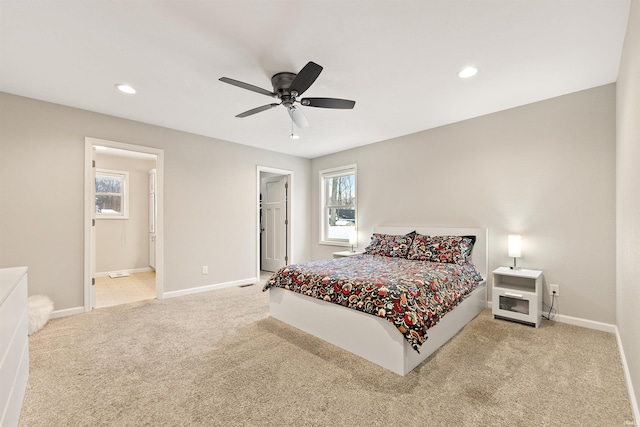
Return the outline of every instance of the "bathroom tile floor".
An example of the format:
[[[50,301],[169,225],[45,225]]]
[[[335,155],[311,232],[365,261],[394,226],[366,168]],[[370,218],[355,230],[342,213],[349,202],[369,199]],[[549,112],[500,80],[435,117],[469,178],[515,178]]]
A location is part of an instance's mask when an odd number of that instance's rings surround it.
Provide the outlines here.
[[[134,302],[149,299],[153,299],[156,297],[155,278],[155,270],[149,272],[131,273],[128,277],[110,278],[109,276],[103,277],[96,277],[96,308],[106,307]]]

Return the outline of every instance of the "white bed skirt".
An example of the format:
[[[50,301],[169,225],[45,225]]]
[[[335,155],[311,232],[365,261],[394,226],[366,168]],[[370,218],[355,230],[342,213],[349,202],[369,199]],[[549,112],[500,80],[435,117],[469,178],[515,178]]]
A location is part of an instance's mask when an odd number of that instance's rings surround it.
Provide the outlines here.
[[[279,288],[270,288],[270,315],[275,318],[368,360],[400,375],[404,376],[428,357],[487,307],[486,280],[452,311],[445,315],[439,323],[427,331],[428,338],[422,347],[420,353],[416,352],[392,323],[382,318]]]
[[[405,375],[421,363],[487,307],[488,233],[487,228],[393,227],[377,227],[373,232],[400,235],[416,230],[419,234],[432,235],[476,235],[476,242],[472,254],[472,260],[485,280],[453,310],[445,315],[438,324],[427,331],[428,340],[422,346],[420,353],[416,352],[392,323],[385,319],[317,299],[280,288],[270,288],[270,315],[277,319],[364,358],[400,375]]]

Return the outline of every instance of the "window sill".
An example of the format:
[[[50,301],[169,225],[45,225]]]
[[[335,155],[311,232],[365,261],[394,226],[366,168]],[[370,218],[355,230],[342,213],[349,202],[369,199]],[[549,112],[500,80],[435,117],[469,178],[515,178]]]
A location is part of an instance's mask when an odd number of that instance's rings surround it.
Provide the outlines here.
[[[319,244],[322,245],[332,246],[347,247],[351,247],[351,245],[347,242],[349,241],[319,241]]]

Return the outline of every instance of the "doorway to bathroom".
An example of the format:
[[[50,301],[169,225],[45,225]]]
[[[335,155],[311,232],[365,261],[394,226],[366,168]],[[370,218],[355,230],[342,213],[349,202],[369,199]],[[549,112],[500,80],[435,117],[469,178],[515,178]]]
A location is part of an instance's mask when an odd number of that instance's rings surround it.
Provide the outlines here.
[[[90,158],[87,162],[85,193],[87,199],[85,218],[89,228],[85,242],[85,312],[92,309],[162,297],[162,220],[162,175],[163,155],[162,150],[91,138],[86,138],[85,157]]]

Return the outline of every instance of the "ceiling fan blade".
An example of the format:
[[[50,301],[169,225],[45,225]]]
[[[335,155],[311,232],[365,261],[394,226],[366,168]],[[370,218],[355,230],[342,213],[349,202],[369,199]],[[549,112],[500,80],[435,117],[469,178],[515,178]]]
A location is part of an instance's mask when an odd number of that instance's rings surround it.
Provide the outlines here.
[[[287,109],[292,120],[296,125],[297,127],[302,128],[308,127],[308,122],[305,115],[304,114],[301,109],[296,107],[297,106],[291,106],[287,108]]]
[[[275,93],[250,84],[233,79],[225,77],[221,77],[219,80],[226,83],[248,90],[272,97],[278,97]]]
[[[268,110],[275,107],[279,106],[281,104],[273,103],[272,103],[246,111],[235,116],[235,117],[242,118],[258,113],[264,111]]]
[[[304,98],[300,100],[301,105],[307,106],[324,108],[339,109],[353,109],[355,105],[355,101],[342,99],[330,98]]]
[[[317,78],[323,69],[323,67],[315,63],[310,61],[303,68],[296,76],[292,82],[289,88],[289,92],[295,92],[298,94],[296,96],[300,95],[306,91],[314,82]]]

